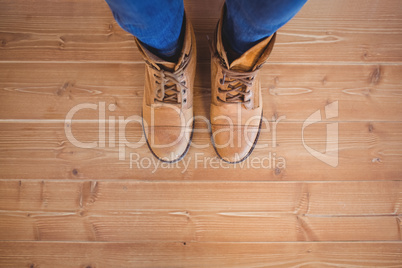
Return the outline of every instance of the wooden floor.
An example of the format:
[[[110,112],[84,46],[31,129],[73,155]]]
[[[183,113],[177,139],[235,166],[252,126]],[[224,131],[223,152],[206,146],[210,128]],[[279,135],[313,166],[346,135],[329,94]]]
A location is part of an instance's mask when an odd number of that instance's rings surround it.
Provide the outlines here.
[[[136,148],[119,146],[118,116],[140,115],[143,86],[144,65],[131,36],[118,26],[103,0],[0,0],[0,267],[281,267],[402,267],[402,0],[310,0],[299,14],[279,31],[277,43],[269,63],[263,69],[264,116],[270,121],[270,131],[263,132],[259,143],[269,147],[254,150],[251,159],[267,159],[263,166],[230,166],[219,163],[210,142],[205,123],[197,120],[194,144],[208,144],[205,148],[191,148],[185,160],[174,166],[157,167],[146,145]],[[189,1],[184,4],[195,28],[199,51],[199,60],[194,97],[195,115],[208,116],[210,95],[209,53],[205,35],[212,34],[223,1]],[[307,151],[303,143],[320,152],[325,152],[326,126],[338,124],[338,165],[333,167],[317,159]],[[72,124],[64,121],[69,111],[78,104],[115,105],[115,111],[106,110],[106,118],[116,119],[115,131],[108,132],[113,121],[106,120],[106,140],[99,139],[98,110],[86,109],[76,112]],[[338,116],[309,126],[302,132],[303,122],[317,110],[324,114],[325,105],[338,102]],[[129,123],[125,134],[130,143],[141,140],[142,132],[140,124]],[[82,142],[98,142],[97,148],[78,148],[67,137],[66,130],[71,130],[75,138]],[[274,129],[273,121],[282,118]]]

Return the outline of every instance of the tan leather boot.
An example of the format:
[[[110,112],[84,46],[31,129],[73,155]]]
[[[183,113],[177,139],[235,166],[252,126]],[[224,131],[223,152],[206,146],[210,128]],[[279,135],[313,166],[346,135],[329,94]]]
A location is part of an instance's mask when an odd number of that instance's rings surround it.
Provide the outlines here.
[[[146,63],[145,70],[145,86],[142,110],[143,122],[143,129],[148,146],[153,154],[161,161],[172,163],[180,160],[188,151],[192,137],[193,129],[193,91],[196,63],[196,45],[194,33],[191,23],[188,18],[185,18],[184,40],[182,50],[178,62],[174,63],[165,61],[153,54],[148,50],[136,39],[136,43]]]
[[[276,34],[269,37],[257,44],[231,63],[230,64],[224,47],[221,33],[222,29],[222,20],[224,16],[225,8],[224,6],[215,34],[215,39],[211,45],[212,54],[211,67],[211,79],[212,97],[210,114],[212,135],[211,134],[212,143],[218,156],[228,163],[237,163],[246,159],[252,152],[257,142],[260,131],[262,119],[262,103],[261,88],[259,74],[259,70],[268,58],[273,48],[275,42]]]

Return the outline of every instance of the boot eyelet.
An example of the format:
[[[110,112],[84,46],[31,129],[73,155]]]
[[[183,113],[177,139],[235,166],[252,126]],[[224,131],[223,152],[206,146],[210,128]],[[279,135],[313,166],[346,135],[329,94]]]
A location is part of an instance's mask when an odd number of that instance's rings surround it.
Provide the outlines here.
[[[183,99],[183,100],[184,105],[187,101],[186,99]]]
[[[183,94],[186,94],[186,90],[184,88],[182,91]]]

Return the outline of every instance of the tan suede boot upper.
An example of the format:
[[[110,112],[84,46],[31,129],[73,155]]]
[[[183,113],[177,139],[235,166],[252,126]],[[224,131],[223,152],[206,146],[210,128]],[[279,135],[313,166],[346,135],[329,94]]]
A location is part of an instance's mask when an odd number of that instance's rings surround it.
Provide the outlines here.
[[[211,85],[212,95],[210,116],[211,120],[212,136],[212,142],[217,153],[224,161],[232,163],[240,162],[247,158],[251,153],[257,141],[260,129],[262,117],[262,105],[261,88],[259,74],[259,70],[268,58],[273,48],[277,33],[263,40],[247,51],[239,58],[229,63],[225,49],[223,45],[221,32],[222,28],[222,20],[224,13],[222,12],[221,20],[219,21],[215,34],[215,38],[211,48],[212,52],[211,69]]]
[[[174,162],[180,160],[186,153],[191,142],[193,125],[193,91],[196,63],[196,44],[193,29],[190,21],[186,17],[185,26],[184,42],[178,62],[174,63],[165,61],[153,54],[148,50],[136,39],[136,43],[146,63],[145,70],[145,86],[142,111],[143,121],[143,127],[147,143],[150,149],[155,156],[162,161],[167,162]]]

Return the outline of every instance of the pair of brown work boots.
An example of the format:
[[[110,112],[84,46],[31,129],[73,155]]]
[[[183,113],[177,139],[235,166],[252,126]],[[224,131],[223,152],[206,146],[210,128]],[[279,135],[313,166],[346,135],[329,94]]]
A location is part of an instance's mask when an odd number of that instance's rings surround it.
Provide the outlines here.
[[[212,56],[211,63],[211,94],[210,125],[212,145],[220,158],[229,163],[241,162],[249,156],[253,150],[258,139],[262,118],[262,102],[259,69],[268,58],[273,48],[275,41],[275,34],[263,40],[230,63],[221,36],[223,13],[215,33],[215,39],[210,43]],[[185,17],[184,28],[184,39],[181,52],[178,61],[174,63],[165,61],[149,51],[136,39],[137,45],[146,62],[145,81],[145,88],[142,111],[144,135],[151,152],[161,161],[172,163],[181,160],[189,149],[193,133],[194,122],[193,107],[193,92],[196,63],[196,42],[191,22]]]

